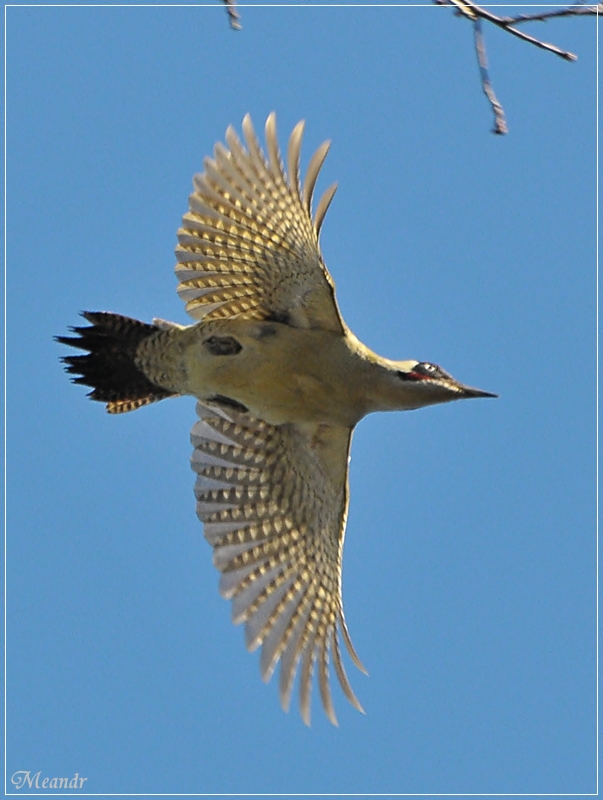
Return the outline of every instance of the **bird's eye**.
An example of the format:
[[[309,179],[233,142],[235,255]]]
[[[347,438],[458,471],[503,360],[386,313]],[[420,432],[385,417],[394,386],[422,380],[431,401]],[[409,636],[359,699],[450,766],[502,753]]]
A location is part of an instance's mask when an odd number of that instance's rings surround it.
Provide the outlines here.
[[[398,371],[398,376],[401,380],[408,381],[421,381],[429,379],[451,379],[450,375],[438,366],[428,362],[419,362],[410,371]]]
[[[422,362],[417,364],[413,371],[420,375],[436,378],[450,378],[450,375],[438,366],[428,362]]]

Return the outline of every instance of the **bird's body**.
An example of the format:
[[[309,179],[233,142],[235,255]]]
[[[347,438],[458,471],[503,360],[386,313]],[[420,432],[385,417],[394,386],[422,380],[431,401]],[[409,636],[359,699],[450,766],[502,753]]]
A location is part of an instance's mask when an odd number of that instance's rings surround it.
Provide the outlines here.
[[[280,160],[273,114],[266,123],[267,159],[256,140],[249,116],[244,121],[246,148],[229,127],[226,137],[230,149],[216,144],[215,160],[205,159],[205,173],[195,177],[195,190],[178,236],[178,289],[196,323],[188,327],[156,320],[153,326],[107,312],[84,313],[91,326],[73,329],[79,337],[58,337],[61,342],[88,351],[86,355],[65,357],[68,371],[79,376],[74,381],[94,387],[90,397],[106,402],[110,413],[129,411],[170,396],[184,394],[197,397],[199,418],[192,432],[197,511],[214,551],[214,563],[222,573],[220,592],[233,601],[233,621],[246,623],[246,643],[250,650],[262,645],[261,672],[267,680],[280,660],[280,702],[288,708],[295,674],[300,669],[300,702],[303,719],[309,723],[311,676],[316,665],[322,702],[329,719],[336,721],[329,688],[328,663],[331,658],[345,695],[362,710],[348,682],[340,655],[338,637],[340,631],[354,662],[363,669],[354,651],[344,619],[341,590],[342,553],[348,502],[347,474],[352,430],[361,418],[373,411],[406,410],[462,398],[494,396],[459,383],[436,365],[415,360],[397,361],[381,358],[364,346],[345,325],[335,301],[334,285],[321,257],[317,236],[335,187],[328,188],[312,217],[311,204],[315,181],[329,146],[324,143],[311,160],[303,186],[299,183],[299,160],[303,123],[295,127],[288,146],[288,176]]]
[[[183,328],[173,327],[146,339],[139,350],[138,361],[145,374],[154,382],[179,394],[192,395],[209,404],[221,404],[211,398],[223,397],[245,407],[250,415],[276,425],[287,423],[316,423],[354,427],[368,412],[413,409],[437,401],[435,393],[426,398],[421,382],[402,384],[396,373],[402,368],[413,366],[416,362],[396,362],[378,357],[346,330],[343,335],[333,331],[298,329],[281,323],[234,319],[210,321]],[[237,353],[223,353],[231,340],[240,346]]]

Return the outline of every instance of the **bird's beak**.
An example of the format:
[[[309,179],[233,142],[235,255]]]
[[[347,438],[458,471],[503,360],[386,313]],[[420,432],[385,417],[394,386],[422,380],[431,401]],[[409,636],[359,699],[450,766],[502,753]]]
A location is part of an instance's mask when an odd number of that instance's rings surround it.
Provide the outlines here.
[[[497,398],[499,395],[492,393],[481,390],[463,385],[460,386],[463,399],[464,398]]]

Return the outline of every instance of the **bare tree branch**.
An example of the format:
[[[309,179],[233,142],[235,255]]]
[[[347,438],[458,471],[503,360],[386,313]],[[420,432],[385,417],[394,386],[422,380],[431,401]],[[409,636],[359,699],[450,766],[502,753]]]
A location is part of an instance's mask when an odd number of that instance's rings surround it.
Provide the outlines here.
[[[553,53],[566,60],[572,61],[577,59],[576,55],[568,51],[563,50],[554,45],[550,44],[516,29],[513,25],[533,21],[542,21],[555,17],[594,15],[603,11],[603,4],[592,6],[575,6],[555,11],[532,15],[520,15],[516,17],[501,17],[478,5],[471,0],[434,0],[435,4],[455,7],[458,13],[474,22],[478,19],[486,20],[509,33],[538,47]]]
[[[588,6],[578,4],[566,8],[530,15],[522,14],[514,17],[497,15],[469,0],[432,0],[436,5],[451,6],[455,8],[457,15],[470,19],[474,28],[474,40],[483,91],[491,105],[495,118],[493,133],[504,134],[508,130],[503,109],[496,96],[489,76],[485,42],[481,24],[484,20],[525,41],[569,61],[578,60],[576,55],[519,30],[514,26],[528,22],[542,22],[553,18],[573,16],[596,16],[603,13],[603,3]]]
[[[535,21],[545,21],[555,18],[571,16],[595,16],[598,14],[603,14],[603,2],[593,6],[577,5],[567,8],[546,12],[540,14],[526,15],[522,14],[514,17],[510,17],[506,18],[510,24],[515,25],[521,23]]]
[[[499,135],[503,135],[507,133],[508,129],[503,107],[498,100],[489,77],[487,57],[485,47],[485,43],[482,30],[481,19],[477,18],[474,22],[474,37],[475,45],[483,91],[491,105],[494,116],[494,125],[493,132]]]
[[[231,29],[238,30],[242,29],[242,25],[240,21],[240,16],[237,10],[236,5],[236,0],[223,0],[226,6],[230,24]]]
[[[571,52],[562,50],[556,46],[533,37],[501,21],[490,19],[489,20],[509,33],[538,47],[553,53],[569,61],[573,61],[577,60],[577,56]],[[488,20],[488,17],[483,18]]]
[[[485,40],[482,28],[482,20],[489,22],[510,34],[539,48],[552,53],[568,61],[577,61],[577,55],[521,31],[515,26],[529,22],[545,22],[551,19],[572,16],[597,16],[603,13],[603,2],[593,5],[585,5],[579,0],[573,6],[535,14],[522,14],[514,16],[500,16],[475,3],[474,0],[432,0],[437,5],[453,7],[458,15],[470,20],[474,29],[474,41],[482,88],[491,106],[494,116],[494,125],[493,132],[500,135],[508,132],[504,110],[495,93],[489,74]],[[236,7],[236,0],[223,0],[227,10],[231,28],[237,30],[242,28],[239,14]]]

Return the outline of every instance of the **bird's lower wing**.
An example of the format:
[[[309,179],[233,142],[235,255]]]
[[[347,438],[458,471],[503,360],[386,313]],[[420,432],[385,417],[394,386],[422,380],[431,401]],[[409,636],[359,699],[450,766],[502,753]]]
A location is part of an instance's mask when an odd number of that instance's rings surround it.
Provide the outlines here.
[[[339,630],[355,663],[364,671],[350,641],[343,614],[341,590],[341,566],[347,507],[347,469],[351,429],[316,424],[305,429],[292,425],[274,426],[243,414],[219,411],[197,404],[200,419],[192,429],[194,452],[191,463],[198,476],[195,489],[198,516],[204,523],[205,536],[214,548],[214,563],[221,573],[220,591],[224,597],[233,601],[233,622],[245,622],[246,645],[250,651],[262,645],[261,670],[263,679],[268,681],[280,659],[280,695],[283,708],[288,709],[295,676],[301,662],[300,707],[303,720],[309,725],[311,684],[315,663],[323,706],[330,721],[337,724],[329,686],[329,655],[346,697],[358,709],[363,711],[351,688],[340,655]]]

